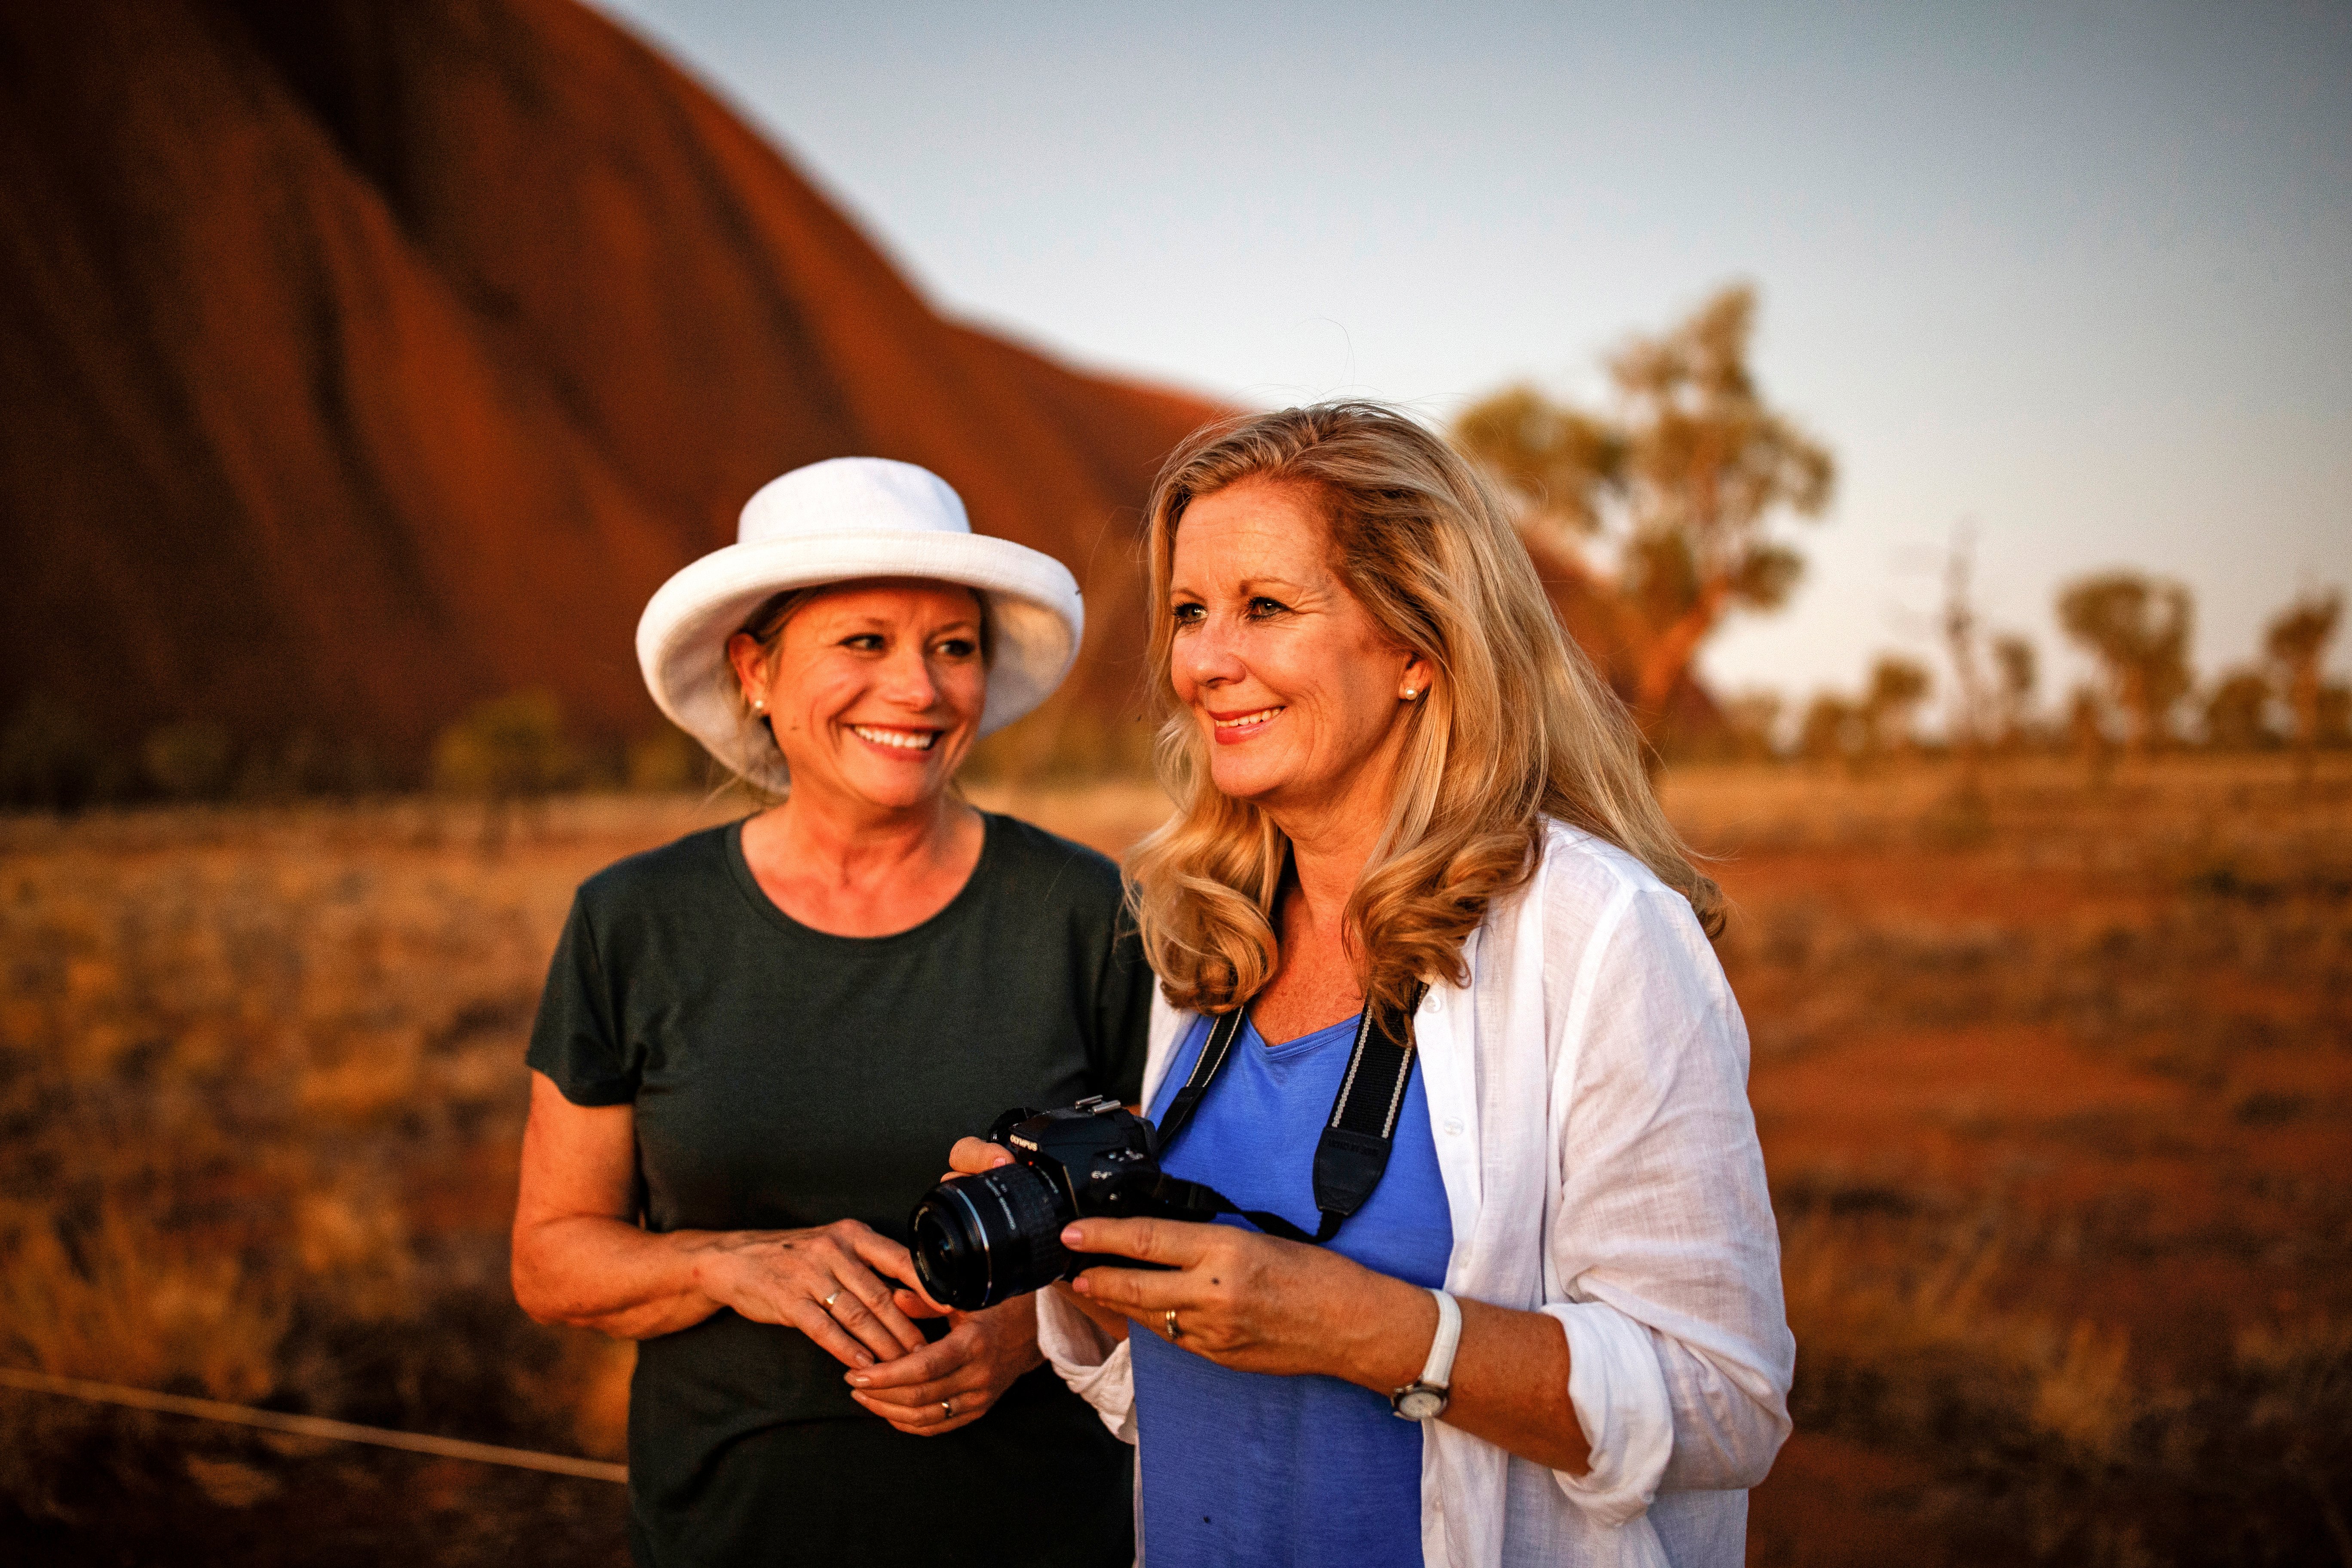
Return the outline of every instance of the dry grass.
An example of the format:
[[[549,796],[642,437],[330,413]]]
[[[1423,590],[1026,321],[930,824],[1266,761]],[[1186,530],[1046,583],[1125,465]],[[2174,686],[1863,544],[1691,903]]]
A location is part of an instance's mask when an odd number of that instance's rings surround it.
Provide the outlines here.
[[[2352,1480],[2352,775],[2340,766],[2299,791],[2285,763],[2181,759],[2089,783],[2072,766],[2032,760],[1990,771],[1973,795],[1927,763],[1857,777],[1796,768],[1682,770],[1667,781],[1669,809],[1720,861],[1736,915],[1722,947],[1757,1045],[1753,1093],[1783,1222],[1790,1308],[1801,1341],[1800,1440],[1756,1500],[1755,1556],[1767,1562],[1948,1562],[2352,1563],[2341,1504]],[[531,1446],[616,1454],[630,1359],[624,1347],[529,1325],[506,1298],[505,1236],[525,1091],[522,1039],[571,888],[597,867],[725,814],[721,803],[613,798],[556,801],[499,826],[446,803],[157,812],[0,826],[0,1357],[47,1370]],[[380,1514],[436,1521],[433,1562],[493,1561],[542,1528],[590,1558],[618,1554],[617,1515],[590,1487],[323,1453],[6,1394],[0,1397],[0,1540],[47,1542],[59,1560],[171,1531],[220,1542],[288,1537],[381,1554]],[[985,801],[1116,851],[1160,816],[1148,786],[985,795]]]
[[[575,880],[614,857],[676,836],[704,817],[697,805],[585,800],[551,805],[488,858],[478,813],[445,805],[188,811],[0,826],[0,1356],[50,1372],[530,1446],[616,1456],[625,1405],[626,1347],[530,1325],[507,1300],[505,1241],[525,1089],[520,1050],[547,955]],[[177,1454],[186,1431],[25,1394],[0,1402],[0,1481],[29,1516],[123,1528],[109,1483],[135,1496],[178,1496],[187,1482],[220,1509],[268,1504],[276,1490],[235,1479],[247,1458]]]
[[[1710,848],[1738,910],[1722,947],[1757,1047],[1751,1089],[1784,1228],[1785,1278],[1800,1346],[1800,1460],[1758,1495],[1757,1557],[1771,1562],[1871,1562],[1885,1555],[1869,1515],[1931,1560],[2139,1563],[2352,1562],[2342,1510],[2352,1479],[2352,777],[2340,764],[2306,790],[2284,761],[2195,759],[2120,770],[2095,789],[2075,768],[2038,759],[1989,771],[1968,795],[1952,773],[1924,765],[1864,779],[1811,771],[1685,773],[1669,781],[1669,808]],[[1880,1455],[1901,1464],[1864,1479]]]

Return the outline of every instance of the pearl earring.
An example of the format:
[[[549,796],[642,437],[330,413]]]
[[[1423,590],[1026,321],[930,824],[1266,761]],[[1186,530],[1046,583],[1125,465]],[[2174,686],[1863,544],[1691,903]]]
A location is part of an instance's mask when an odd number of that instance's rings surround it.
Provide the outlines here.
[[[756,713],[764,712],[764,698],[754,698],[751,702],[752,710]]]
[[[1402,693],[1403,700],[1414,700],[1419,696],[1418,689],[1407,689]]]

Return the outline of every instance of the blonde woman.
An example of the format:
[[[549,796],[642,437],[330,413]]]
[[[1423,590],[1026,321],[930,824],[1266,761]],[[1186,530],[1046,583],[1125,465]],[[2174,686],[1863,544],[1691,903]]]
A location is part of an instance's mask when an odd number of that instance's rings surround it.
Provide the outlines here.
[[[1150,508],[1151,658],[1169,711],[1160,756],[1178,812],[1131,859],[1135,905],[1160,988],[1142,1092],[1169,1170],[1329,1242],[1286,1241],[1239,1224],[1082,1219],[1063,1237],[1071,1249],[1149,1260],[1158,1271],[1097,1267],[1040,1300],[1041,1340],[1056,1367],[1139,1452],[1141,1547],[1150,1568],[1217,1564],[1662,1564],[1731,1568],[1742,1561],[1746,1500],[1785,1437],[1793,1347],[1782,1314],[1775,1232],[1746,1091],[1746,1032],[1708,942],[1720,905],[1654,803],[1624,713],[1553,621],[1527,554],[1488,491],[1444,442],[1395,412],[1354,403],[1284,411],[1204,432],[1170,460]],[[1368,1198],[1334,1174],[1373,1143],[1381,1145]],[[969,1140],[953,1152],[959,1170],[985,1169],[1003,1153]],[[1384,1120],[1346,1110],[1371,1079]]]
[[[745,506],[739,542],[688,565],[653,596],[638,630],[639,663],[656,702],[720,761],[782,804],[608,868],[581,888],[551,967],[529,1051],[533,1083],[512,1252],[516,1295],[531,1315],[639,1341],[627,1439],[632,1543],[639,1563],[1058,1564],[1097,1568],[1130,1560],[1127,1455],[1041,1362],[1029,1297],[941,1322],[918,1295],[902,1229],[946,1142],[1005,1104],[1137,1093],[1150,976],[1119,924],[1120,878],[1103,856],[966,803],[950,785],[973,741],[1042,702],[1071,667],[1083,621],[1076,585],[1062,563],[1009,541],[972,534],[954,490],[921,468],[878,459],[841,458],[783,475]]]

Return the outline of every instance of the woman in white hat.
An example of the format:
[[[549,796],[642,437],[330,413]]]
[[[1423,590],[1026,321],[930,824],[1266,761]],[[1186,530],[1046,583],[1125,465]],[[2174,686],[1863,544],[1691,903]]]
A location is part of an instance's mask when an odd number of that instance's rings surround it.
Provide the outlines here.
[[[782,804],[610,868],[582,886],[553,963],[529,1052],[534,1084],[513,1246],[517,1298],[531,1315],[639,1341],[628,1442],[633,1544],[640,1563],[1126,1563],[1129,1553],[1129,1471],[1122,1447],[1041,1363],[1032,1300],[942,1321],[911,1285],[903,1219],[937,1176],[938,1151],[1007,1106],[1139,1095],[1151,977],[1121,920],[1119,875],[1101,855],[966,804],[950,785],[971,743],[1042,702],[1070,668],[1083,624],[1076,584],[1058,561],[970,529],[955,492],[921,468],[846,458],[787,473],[751,498],[736,544],[689,564],[656,593],[638,628],[639,662],[658,705],[726,765]]]

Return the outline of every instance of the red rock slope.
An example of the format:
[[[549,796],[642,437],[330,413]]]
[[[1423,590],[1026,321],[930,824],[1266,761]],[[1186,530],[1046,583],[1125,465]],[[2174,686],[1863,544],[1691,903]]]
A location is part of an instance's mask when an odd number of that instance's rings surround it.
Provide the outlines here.
[[[736,507],[765,478],[823,456],[868,452],[927,464],[960,488],[980,528],[1060,554],[1086,584],[1093,626],[1075,700],[1102,711],[1132,690],[1135,517],[1160,455],[1212,408],[1196,400],[1085,375],[939,316],[776,152],[667,63],[573,0],[80,0],[0,8],[0,711],[46,691],[127,736],[177,716],[211,716],[250,736],[302,729],[368,739],[409,755],[470,700],[520,688],[553,689],[585,726],[625,734],[654,722],[630,650],[638,609],[669,571],[731,537]]]

